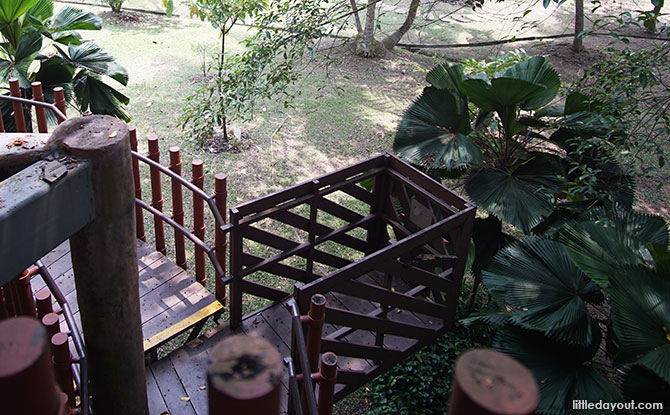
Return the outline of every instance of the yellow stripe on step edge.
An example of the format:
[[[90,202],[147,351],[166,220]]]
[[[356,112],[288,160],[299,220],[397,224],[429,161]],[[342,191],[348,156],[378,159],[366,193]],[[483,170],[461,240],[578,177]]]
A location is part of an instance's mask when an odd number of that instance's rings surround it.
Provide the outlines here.
[[[203,319],[208,317],[225,307],[218,301],[214,301],[214,302],[186,318],[144,341],[144,350],[145,352],[173,336],[185,330],[194,325]]]

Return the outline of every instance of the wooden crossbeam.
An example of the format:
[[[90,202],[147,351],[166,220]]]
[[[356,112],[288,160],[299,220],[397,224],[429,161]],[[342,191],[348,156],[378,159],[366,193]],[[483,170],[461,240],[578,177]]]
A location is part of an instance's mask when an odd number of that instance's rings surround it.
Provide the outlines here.
[[[430,328],[413,324],[395,321],[391,321],[383,318],[376,317],[361,313],[334,308],[326,307],[326,322],[330,324],[342,325],[361,330],[366,330],[388,334],[403,337],[419,339],[430,337],[434,334],[434,330]]]

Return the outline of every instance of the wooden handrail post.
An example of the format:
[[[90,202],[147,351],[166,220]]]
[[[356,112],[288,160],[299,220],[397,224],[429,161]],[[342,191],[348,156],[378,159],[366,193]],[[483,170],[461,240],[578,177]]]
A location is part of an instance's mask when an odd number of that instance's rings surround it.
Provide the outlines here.
[[[160,171],[152,166],[150,166],[151,189],[152,195],[152,206],[157,210],[161,212],[163,211],[163,202]],[[166,249],[164,225],[163,220],[158,216],[154,214],[155,242],[157,251],[165,255],[167,251]],[[153,136],[147,138],[148,144],[148,155],[150,159],[158,163],[160,162],[160,153],[158,141],[158,137]]]
[[[43,289],[38,291],[35,295],[37,311],[37,318],[41,320],[46,314],[53,312],[52,299],[50,291],[47,289]]]
[[[55,87],[54,89],[53,87],[54,99],[54,103],[59,110],[64,114],[62,115],[66,115],[66,103],[65,98],[64,91],[62,87]],[[64,121],[59,118],[58,120],[58,124],[60,124]]]
[[[283,369],[282,359],[276,348],[263,338],[239,335],[224,339],[214,351],[211,364],[208,371],[208,385],[209,415],[240,414],[251,414],[278,415],[280,410],[281,376]]]
[[[308,358],[309,366],[312,372],[316,372],[318,368],[323,327],[325,319],[325,314],[326,298],[320,294],[316,294],[311,297],[309,313],[301,318],[303,322],[307,324],[306,346]]]
[[[172,177],[171,184],[173,218],[179,225],[184,226],[184,210],[183,203],[182,184]],[[185,250],[185,239],[183,234],[175,230],[175,254],[176,264],[183,269],[187,269]],[[169,169],[175,173],[181,176],[181,169],[182,165],[180,157],[180,148],[176,146],[169,148],[169,154],[170,160]]]
[[[16,287],[17,288],[18,298],[21,305],[22,313],[23,315],[35,318],[37,317],[35,302],[33,297],[30,280],[32,274],[27,270],[25,270],[18,279]]]
[[[13,108],[16,127],[16,132],[27,132],[26,125],[22,103],[16,102],[12,103]],[[10,91],[10,95],[16,97],[22,97],[18,78],[9,78]]]
[[[60,319],[58,314],[51,312],[53,313],[49,313],[42,317],[41,321],[47,332],[49,338],[53,337],[56,333],[60,332]]]
[[[51,337],[51,344],[53,351],[53,360],[55,368],[56,379],[62,391],[68,396],[68,400],[71,406],[74,406],[75,402],[75,397],[72,374],[72,370],[71,366],[72,360],[68,344],[69,338],[67,334],[60,332]]]
[[[88,352],[88,363],[91,395],[95,396],[94,407],[95,414],[147,415],[148,411],[139,296],[139,282],[134,212],[135,202],[128,127],[115,117],[93,116],[69,119],[54,130],[51,139],[62,139],[62,148],[72,156],[86,160],[92,165],[91,177],[95,207],[95,218],[70,238],[71,254],[82,326]]]
[[[48,133],[46,116],[44,108],[39,106],[35,106],[35,111],[37,120],[38,128],[38,133]],[[40,102],[44,102],[44,97],[41,82],[37,81],[31,83],[31,87],[32,91],[33,99]]]
[[[145,227],[144,226],[143,210],[141,206],[135,204],[136,232],[137,238],[143,241],[146,241]],[[134,180],[135,196],[138,199],[142,200],[142,186],[138,159],[132,158],[133,180]],[[136,127],[130,126],[129,131],[130,146],[133,151],[137,152],[138,147],[136,131]]]
[[[489,349],[475,349],[467,351],[459,356],[455,364],[451,398],[449,402],[448,415],[528,415],[533,413],[539,402],[539,390],[536,379],[531,372],[516,360],[502,353]]]
[[[36,414],[51,415],[64,415],[67,398],[59,389],[56,384],[51,358],[51,354],[46,331],[37,320],[26,317],[19,317],[3,320],[0,324],[0,412],[4,414],[21,415],[32,415]]]
[[[193,223],[195,236],[204,241],[205,234],[204,211],[204,200],[194,194],[193,197]],[[206,287],[205,258],[205,251],[196,245],[195,250],[195,277],[197,281]],[[204,187],[204,174],[203,161],[199,159],[192,160],[192,184],[201,189]]]
[[[230,260],[229,265],[232,278],[230,285],[230,325],[232,329],[236,329],[241,324],[242,318],[242,300],[243,300],[241,283],[242,277],[242,270],[243,240],[239,227],[239,212],[237,208],[230,208],[230,220],[233,227],[230,237]]]
[[[227,199],[227,176],[222,173],[217,173],[215,176],[215,192],[214,196],[217,209],[221,215],[224,223],[226,223]],[[227,247],[226,236],[217,224],[215,234],[215,251],[217,260],[224,271],[226,268],[226,251]],[[224,306],[226,303],[226,288],[220,279],[224,276],[216,276],[215,287],[215,295],[218,301],[220,301]]]
[[[318,408],[318,415],[332,415],[333,411],[334,397],[334,393],[337,376],[337,356],[331,352],[327,352],[322,355],[319,375],[320,379],[319,385]]]

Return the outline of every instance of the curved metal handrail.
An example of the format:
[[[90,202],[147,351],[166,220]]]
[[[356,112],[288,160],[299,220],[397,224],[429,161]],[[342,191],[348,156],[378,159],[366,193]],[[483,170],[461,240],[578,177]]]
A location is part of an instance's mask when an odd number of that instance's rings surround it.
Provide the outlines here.
[[[64,121],[68,118],[60,110],[56,105],[50,103],[11,96],[12,95],[0,95],[0,100],[2,100],[36,106],[52,110],[59,120],[60,121]]]

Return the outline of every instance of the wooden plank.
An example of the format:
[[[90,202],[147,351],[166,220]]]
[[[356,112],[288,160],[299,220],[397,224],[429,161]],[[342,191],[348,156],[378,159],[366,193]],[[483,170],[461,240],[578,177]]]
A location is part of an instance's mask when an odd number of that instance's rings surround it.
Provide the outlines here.
[[[373,345],[361,345],[343,341],[322,339],[321,352],[331,351],[339,356],[344,356],[353,357],[370,360],[375,360],[398,359],[405,357],[403,351],[380,347]]]
[[[362,219],[363,215],[353,211],[330,200],[325,198],[319,199],[319,210],[326,212],[343,220],[348,223],[356,222]],[[364,223],[363,227],[367,229],[371,226]]]
[[[143,326],[144,346],[145,351],[149,350],[165,342],[212,315],[223,310],[223,306],[211,295],[201,301],[207,305],[194,312],[183,303],[179,304],[168,311],[160,314],[152,319],[147,324]],[[174,312],[172,316],[167,313]]]
[[[170,309],[181,302],[190,297],[197,294],[204,297],[210,293],[200,284],[193,279],[189,274],[182,270],[176,276],[140,298],[140,307],[142,322],[143,324],[162,312]]]
[[[159,415],[168,412],[168,409],[159,388],[153,373],[154,372],[147,367],[146,374],[146,385],[148,402],[149,412],[151,415],[155,414]]]
[[[140,297],[143,297],[185,271],[178,267],[168,259],[160,254],[162,256],[139,271],[139,285]]]
[[[289,211],[282,211],[270,216],[274,219],[307,232],[309,232],[310,224],[310,220],[304,217]],[[366,242],[360,239],[346,234],[333,236],[331,239],[336,242],[364,253],[366,249]],[[318,236],[319,236],[333,232],[334,229],[325,225],[315,222],[313,232]]]
[[[385,272],[403,279],[416,285],[420,284],[440,291],[450,291],[453,287],[453,281],[449,278],[454,270],[448,270],[438,275],[416,267],[406,265],[394,260],[379,263],[378,267],[379,271]]]
[[[448,307],[439,304],[412,297],[403,293],[390,290],[371,284],[355,281],[348,281],[340,284],[335,288],[336,292],[340,292],[349,295],[386,305],[394,308],[417,312],[436,317],[444,317]]]
[[[70,252],[69,240],[65,240],[65,241],[52,250],[44,256],[41,260],[42,262],[47,268],[54,263],[54,262]]]
[[[282,254],[278,254],[251,268],[254,272],[261,268],[259,265],[274,262],[276,259],[281,260],[285,259],[287,254],[291,254],[287,256],[297,255],[306,258],[309,245],[308,243],[297,244],[298,243],[257,228],[250,226],[246,226],[241,231],[244,237],[268,246],[285,251]],[[314,261],[337,268],[339,268],[352,263],[350,261],[314,248]],[[245,270],[244,275],[251,273],[249,270]]]
[[[211,294],[205,295],[202,293],[196,293],[169,309],[157,315],[143,324],[142,330],[145,341],[145,350],[148,341],[169,328],[173,329],[178,326],[184,326],[187,322],[191,325],[196,323],[207,316],[202,316],[199,311],[204,310],[211,311],[210,315],[217,311],[208,309],[211,304],[218,304],[217,309],[222,307]],[[193,320],[194,315],[200,319]],[[188,326],[181,329],[186,329]]]
[[[326,278],[320,278],[299,288],[303,296],[307,297],[319,292],[325,292],[331,289],[341,282],[353,278],[357,277],[374,269],[381,263],[390,259],[393,259],[410,250],[414,249],[460,225],[466,221],[473,212],[472,210],[465,210],[453,216],[447,221],[443,221],[435,224],[412,235],[407,237],[403,241],[394,243],[369,255],[362,260],[352,263],[333,272]]]
[[[242,288],[243,292],[249,294],[268,299],[272,301],[276,301],[281,300],[290,295],[284,291],[246,280],[242,280],[240,284]]]
[[[196,413],[200,415],[208,415],[207,369],[209,364],[210,357],[208,349],[202,345],[201,341],[196,340],[172,352],[169,356],[175,371],[179,377],[183,387]]]
[[[288,265],[277,262],[268,263],[258,270],[267,272],[286,278],[296,281],[307,282],[307,276],[305,271],[301,269]],[[244,252],[242,256],[242,262],[244,266],[252,266],[262,262],[264,258]],[[316,275],[315,278],[321,277],[320,275]]]
[[[180,398],[188,396],[182,385],[177,374],[174,369],[171,360],[166,358],[159,360],[151,365],[150,369],[153,374],[157,384],[158,388],[170,415],[197,415],[189,399],[185,401]]]
[[[262,314],[258,314],[242,321],[242,329],[248,334],[253,333],[267,340],[271,344],[277,348],[281,356],[290,356],[290,350],[289,346],[277,333],[264,317]],[[283,307],[280,303],[273,307]]]
[[[389,321],[389,320],[361,313],[334,308],[326,307],[326,321],[332,324],[341,325],[345,325],[354,328],[389,334],[416,339],[420,339],[430,337],[434,334],[435,330],[419,325]]]
[[[340,192],[341,191],[371,206],[373,200],[373,196],[371,192],[368,191],[362,187],[357,183],[353,183],[353,184],[340,188]]]
[[[423,173],[415,169],[402,161],[395,156],[391,155],[390,160],[390,167],[399,173],[405,176],[415,182],[423,189],[433,195],[448,203],[458,209],[463,209],[472,206],[472,205],[453,192]]]

